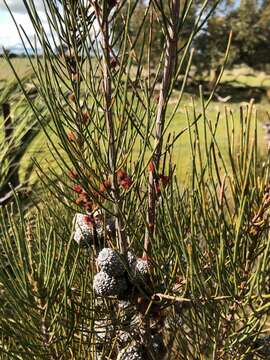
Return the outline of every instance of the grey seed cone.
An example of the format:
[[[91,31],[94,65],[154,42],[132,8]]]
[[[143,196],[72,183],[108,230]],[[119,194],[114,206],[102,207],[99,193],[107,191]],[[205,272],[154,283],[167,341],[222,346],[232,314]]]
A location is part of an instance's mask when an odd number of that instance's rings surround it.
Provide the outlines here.
[[[128,251],[127,254],[127,258],[128,264],[131,268],[134,267],[137,260],[137,259],[133,252],[132,251]]]
[[[117,252],[110,248],[105,248],[100,251],[100,252],[97,258],[97,264],[100,268],[103,271],[110,275],[117,277],[123,275],[125,271],[125,267],[122,260]]]
[[[134,252],[129,251],[127,254],[127,258],[131,276],[132,276],[133,280],[143,280],[146,276],[148,273],[150,268],[149,263],[147,260],[144,260],[140,258],[138,258],[132,253]]]
[[[144,260],[139,258],[138,260],[137,258],[135,269],[135,273],[142,276],[146,276],[148,274],[149,270],[149,265],[148,261]]]
[[[127,284],[125,278],[117,278],[110,275],[103,271],[101,271],[94,276],[93,285],[94,290],[96,294],[97,295],[102,297],[113,296],[117,296],[123,294],[127,288]]]
[[[92,243],[94,239],[94,233],[93,226],[85,221],[85,214],[77,213],[74,217],[74,240],[81,246],[86,246]]]
[[[131,274],[134,282],[135,281],[142,281],[146,280],[146,277],[149,271],[150,267],[149,268],[149,263],[145,260],[138,258],[131,268]]]
[[[123,349],[118,353],[117,360],[144,360],[143,352],[142,351],[139,346],[135,345],[131,345]]]

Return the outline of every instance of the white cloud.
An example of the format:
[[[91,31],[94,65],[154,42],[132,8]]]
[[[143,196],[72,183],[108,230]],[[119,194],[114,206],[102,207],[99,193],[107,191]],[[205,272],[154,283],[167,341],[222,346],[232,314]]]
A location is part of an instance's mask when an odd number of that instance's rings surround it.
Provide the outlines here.
[[[22,0],[6,0],[6,2],[12,13],[17,14],[25,14],[26,10],[24,4]],[[43,1],[41,0],[35,0],[33,1],[35,5],[35,6],[38,11],[43,11]],[[6,6],[3,0],[0,0],[0,11],[4,11],[6,10]]]
[[[23,48],[21,40],[15,25],[10,14],[5,7],[4,0],[0,0],[0,53],[3,46],[10,49],[19,49],[23,52]],[[24,30],[31,43],[33,43],[35,38],[35,31],[31,23],[31,21],[23,4],[23,0],[5,0],[9,6],[13,16],[17,25]],[[44,31],[51,44],[53,44],[52,37],[44,9],[43,0],[33,0],[44,29]],[[29,47],[26,40],[25,46]],[[48,2],[54,0],[45,0]],[[57,44],[59,42],[56,40]],[[28,0],[29,4],[30,0]]]
[[[22,43],[19,35],[11,16],[7,10],[3,0],[0,0],[0,47],[4,46],[8,48],[22,48]],[[12,13],[17,24],[22,27],[32,43],[35,36],[35,32],[25,8],[22,0],[6,0],[9,7]],[[42,0],[34,0],[35,5],[44,27],[46,32],[48,30],[48,26],[45,15]]]

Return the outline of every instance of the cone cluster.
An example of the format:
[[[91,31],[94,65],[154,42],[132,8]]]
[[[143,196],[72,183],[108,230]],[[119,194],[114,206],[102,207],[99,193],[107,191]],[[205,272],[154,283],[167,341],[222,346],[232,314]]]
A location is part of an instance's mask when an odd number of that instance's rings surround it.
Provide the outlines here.
[[[114,250],[110,248],[103,248],[100,252],[96,260],[97,267],[101,270],[94,276],[93,284],[93,288],[96,294],[97,295],[103,297],[124,295],[130,286],[139,281],[145,280],[149,271],[149,266],[148,261],[138,258],[129,251],[127,255],[127,258],[125,258]]]

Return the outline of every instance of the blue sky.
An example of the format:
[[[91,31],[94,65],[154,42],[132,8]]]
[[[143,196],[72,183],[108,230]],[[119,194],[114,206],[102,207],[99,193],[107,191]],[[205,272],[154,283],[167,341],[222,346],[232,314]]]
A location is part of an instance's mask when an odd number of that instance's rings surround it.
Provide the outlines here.
[[[21,42],[15,26],[13,22],[9,13],[6,8],[3,0],[0,0],[0,48],[3,46],[9,48],[21,47]],[[27,16],[22,0],[6,0],[16,20],[16,22],[22,26],[32,41],[34,37],[34,31]],[[42,5],[42,0],[34,0],[34,1],[41,16],[43,15],[43,18],[45,18]],[[45,19],[44,24],[45,26]]]
[[[15,26],[8,11],[7,10],[3,0],[0,0],[0,53],[2,47],[12,48],[16,48],[21,49],[22,47],[21,41],[18,34]],[[22,26],[32,41],[34,38],[34,31],[31,23],[28,18],[23,4],[23,0],[6,0],[6,1],[12,12],[15,18],[16,22]],[[42,19],[45,30],[48,29],[46,22],[45,15],[43,9],[42,0],[33,0],[38,11]],[[235,5],[238,6],[240,0],[235,0]],[[226,11],[226,7],[221,8],[221,12]]]

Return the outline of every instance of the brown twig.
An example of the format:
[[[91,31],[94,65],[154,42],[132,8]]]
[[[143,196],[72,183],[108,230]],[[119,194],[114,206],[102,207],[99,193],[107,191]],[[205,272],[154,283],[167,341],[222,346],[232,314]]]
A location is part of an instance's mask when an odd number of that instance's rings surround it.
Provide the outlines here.
[[[160,300],[164,299],[166,300],[170,300],[176,302],[194,302],[194,299],[192,299],[170,295],[165,294],[161,293],[156,293],[152,295],[152,299],[154,300],[157,298],[161,299]],[[203,299],[199,298],[198,300],[200,301],[204,301],[208,300],[217,301],[225,300],[231,298],[231,296],[219,296],[217,297],[213,297],[209,299]]]
[[[144,256],[146,256],[149,251],[150,244],[153,237],[154,231],[157,199],[155,187],[155,180],[157,176],[162,151],[164,123],[166,114],[167,100],[171,83],[175,74],[178,34],[178,30],[180,9],[180,0],[172,0],[170,25],[168,33],[167,31],[165,64],[161,88],[160,90],[159,99],[157,110],[155,134],[155,149],[152,161],[152,168],[149,174],[148,187],[148,202],[147,225],[145,233],[144,248]]]
[[[103,53],[103,87],[105,99],[105,104],[104,108],[106,127],[109,142],[108,149],[108,159],[111,175],[111,192],[114,203],[114,209],[116,220],[116,229],[118,236],[118,247],[121,253],[126,253],[127,249],[127,239],[124,220],[121,210],[120,195],[116,175],[116,156],[115,145],[114,128],[112,106],[112,87],[110,75],[110,65],[111,49],[109,41],[109,20],[108,20],[110,8],[105,3],[105,8],[103,9],[102,20],[100,17],[100,13],[96,9],[96,15],[101,29]]]

